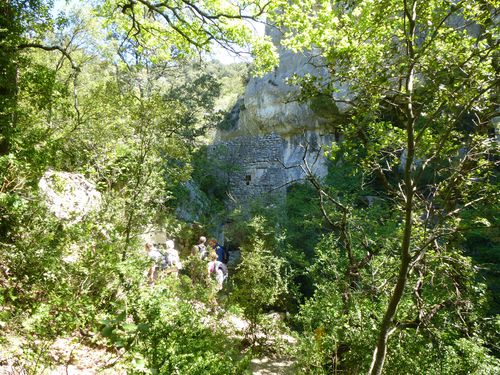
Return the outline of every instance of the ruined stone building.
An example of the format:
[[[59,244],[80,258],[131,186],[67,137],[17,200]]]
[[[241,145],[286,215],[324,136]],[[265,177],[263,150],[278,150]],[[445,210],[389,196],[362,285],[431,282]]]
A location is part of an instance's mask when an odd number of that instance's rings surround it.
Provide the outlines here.
[[[280,63],[276,69],[262,77],[250,79],[243,97],[237,102],[230,115],[229,124],[225,130],[219,130],[214,144],[211,149],[211,153],[232,166],[226,176],[230,195],[235,201],[244,201],[270,192],[282,197],[286,195],[286,186],[305,177],[304,171],[300,166],[304,161],[304,153],[307,147],[306,159],[314,174],[323,178],[327,172],[327,161],[324,156],[323,146],[329,147],[333,141],[338,140],[332,125],[332,113],[340,113],[346,109],[336,107],[333,100],[327,100],[327,110],[321,111],[321,103],[301,103],[296,99],[300,89],[287,83],[287,79],[295,74],[302,75],[326,76],[328,72],[323,68],[318,67],[318,61],[310,54],[300,54],[294,53],[279,46],[281,34],[277,29],[268,27],[266,33],[271,36],[279,51]],[[346,90],[340,89],[338,95],[346,95]]]

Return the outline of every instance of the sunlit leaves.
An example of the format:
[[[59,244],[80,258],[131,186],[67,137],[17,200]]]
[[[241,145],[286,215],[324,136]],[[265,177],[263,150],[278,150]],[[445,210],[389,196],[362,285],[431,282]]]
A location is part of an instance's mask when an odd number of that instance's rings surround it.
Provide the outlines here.
[[[202,1],[170,0],[159,4],[148,0],[132,1],[125,1],[108,0],[99,2],[98,13],[106,18],[109,31],[113,37],[121,41],[120,49],[122,57],[126,62],[134,58],[133,51],[143,55],[155,50],[155,56],[161,56],[165,61],[181,57],[194,57],[211,50],[215,44],[233,50],[246,50],[251,44],[253,52],[257,59],[258,72],[262,69],[269,70],[276,61],[276,57],[270,56],[275,53],[264,39],[253,36],[250,20],[262,21],[265,10],[273,10],[271,3],[256,1],[247,2],[206,0]]]
[[[322,367],[329,370],[353,371],[354,363],[346,363],[360,353],[347,336],[358,328],[355,307],[341,305],[339,296],[355,295],[352,299],[361,303],[365,321],[384,314],[361,300],[371,287],[362,288],[366,283],[377,288],[377,298],[388,298],[395,283],[399,260],[401,265],[398,282],[402,280],[416,289],[395,295],[394,311],[399,310],[390,320],[413,321],[418,314],[419,328],[428,325],[429,329],[444,332],[440,340],[446,341],[450,361],[460,362],[453,351],[462,345],[459,341],[460,314],[470,314],[481,293],[472,287],[473,271],[470,260],[461,254],[459,232],[472,225],[488,225],[485,220],[463,220],[458,214],[485,200],[498,204],[495,181],[494,134],[490,121],[498,106],[493,99],[498,85],[496,54],[498,49],[498,27],[494,24],[498,6],[490,2],[470,0],[458,1],[433,0],[429,1],[361,0],[341,2],[321,1],[281,1],[281,10],[272,17],[285,31],[282,44],[296,51],[312,49],[322,55],[322,63],[331,72],[329,77],[294,77],[289,81],[301,87],[301,100],[310,100],[312,109],[318,96],[331,99],[330,112],[331,127],[342,134],[342,141],[332,145],[329,155],[338,168],[348,165],[371,181],[359,186],[360,191],[368,185],[378,190],[375,195],[399,215],[392,232],[382,234],[377,226],[366,237],[377,242],[376,248],[385,252],[384,256],[373,255],[367,266],[373,273],[339,276],[338,268],[325,272],[325,280],[315,296],[304,308],[306,325],[313,319],[321,321],[308,327],[312,332],[321,331],[323,340],[330,335]],[[350,210],[352,244],[350,248],[355,255],[361,245],[370,253],[369,241],[360,244],[359,233],[376,217],[362,217],[360,203]],[[400,338],[393,338],[394,353],[411,353],[414,349],[405,343],[404,337],[417,336],[414,330],[409,333],[386,319],[379,338],[386,337],[388,325],[393,325]],[[340,87],[347,87],[348,94],[343,97],[349,104],[341,117],[335,104]],[[320,250],[336,258],[341,257],[342,243],[336,243]],[[387,373],[401,373],[397,358],[405,355],[395,354],[388,361]],[[342,306],[352,320],[348,330],[337,310]],[[423,320],[433,308],[440,310],[432,324]],[[412,364],[416,372],[425,361],[417,358]],[[409,241],[403,242],[403,223]],[[328,310],[328,316],[322,319],[321,308]],[[476,344],[469,340],[466,345],[470,350]],[[357,270],[357,261],[351,261],[351,267]],[[346,260],[333,263],[339,268]],[[335,275],[335,281],[328,280],[328,275]],[[354,279],[347,287],[342,284]],[[377,347],[378,353],[385,344]],[[419,284],[424,291],[420,295]]]
[[[260,40],[254,40],[252,53],[255,57],[254,64],[254,71],[257,75],[261,75],[268,71],[271,68],[277,65],[279,62],[275,45],[267,38]]]

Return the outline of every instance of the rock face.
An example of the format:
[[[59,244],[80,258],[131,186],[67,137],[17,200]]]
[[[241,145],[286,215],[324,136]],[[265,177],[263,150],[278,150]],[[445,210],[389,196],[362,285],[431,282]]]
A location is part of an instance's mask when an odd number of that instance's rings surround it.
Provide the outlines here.
[[[286,186],[292,183],[301,181],[305,176],[304,169],[304,160],[306,160],[312,171],[318,176],[325,176],[328,170],[327,163],[323,155],[322,145],[331,144],[335,139],[334,135],[323,133],[318,130],[310,130],[301,134],[283,136],[275,133],[250,136],[241,136],[222,143],[226,149],[222,154],[226,160],[233,164],[227,174],[230,196],[237,201],[247,201],[253,197],[268,193],[273,193],[282,199],[286,193]],[[213,148],[222,146],[218,144]]]
[[[286,80],[295,74],[302,76],[309,74],[318,77],[326,77],[329,71],[320,67],[321,61],[311,53],[295,53],[280,46],[281,33],[276,27],[267,26],[266,32],[272,39],[278,50],[280,59],[279,66],[273,71],[260,78],[256,77],[251,78],[246,88],[242,103],[236,103],[239,110],[239,116],[231,115],[239,121],[234,122],[234,126],[229,132],[219,135],[223,138],[229,137],[268,134],[274,132],[281,135],[285,135],[292,132],[301,133],[305,130],[316,129],[327,125],[328,119],[319,115],[309,103],[300,103],[296,100],[300,88],[288,84]],[[332,100],[330,105],[334,105]]]
[[[70,225],[78,223],[90,212],[99,209],[101,202],[101,195],[96,189],[95,185],[80,174],[48,170],[39,181],[39,187],[45,199],[48,209],[59,219]]]
[[[199,220],[201,213],[205,211],[209,205],[209,201],[205,194],[199,188],[194,181],[190,180],[184,184],[186,191],[188,196],[184,199],[181,202],[177,208],[176,212],[176,216],[181,219],[187,222],[194,222]]]
[[[327,98],[321,102],[299,103],[296,99],[300,88],[287,84],[287,79],[295,74],[302,76],[309,74],[316,76],[325,76],[329,73],[323,68],[318,67],[319,60],[310,53],[298,54],[280,47],[281,32],[275,28],[268,27],[266,33],[272,37],[273,41],[278,47],[280,55],[280,64],[274,71],[261,78],[253,78],[249,81],[243,98],[239,100],[231,113],[229,125],[227,123],[224,130],[218,132],[212,154],[222,155],[232,168],[228,175],[230,195],[237,201],[244,201],[267,192],[274,192],[283,198],[286,193],[285,187],[292,182],[303,179],[305,174],[302,168],[305,159],[316,176],[323,177],[327,172],[327,160],[323,157],[322,146],[328,146],[337,139],[333,133],[331,114],[338,114],[345,110],[336,106],[331,98]],[[226,148],[226,152],[214,152],[215,148],[222,146]],[[338,95],[347,95],[341,89]]]

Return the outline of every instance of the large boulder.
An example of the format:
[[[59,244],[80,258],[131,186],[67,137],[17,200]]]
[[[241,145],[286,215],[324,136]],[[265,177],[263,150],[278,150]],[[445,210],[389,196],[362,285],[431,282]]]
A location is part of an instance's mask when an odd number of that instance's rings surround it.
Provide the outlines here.
[[[98,210],[101,204],[101,195],[97,190],[95,184],[88,180],[81,174],[58,171],[48,170],[39,181],[39,187],[49,211],[53,213],[57,218],[69,225],[75,224],[81,221],[86,215],[92,211]]]

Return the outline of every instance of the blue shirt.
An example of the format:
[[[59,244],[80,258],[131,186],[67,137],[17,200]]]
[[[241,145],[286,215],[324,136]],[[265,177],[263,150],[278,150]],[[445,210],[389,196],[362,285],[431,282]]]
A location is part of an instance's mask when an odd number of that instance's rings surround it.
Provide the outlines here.
[[[215,248],[215,251],[217,255],[217,259],[219,262],[223,262],[224,260],[224,255],[225,251],[223,247],[218,244],[217,244]]]

